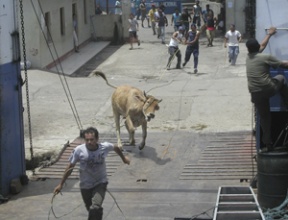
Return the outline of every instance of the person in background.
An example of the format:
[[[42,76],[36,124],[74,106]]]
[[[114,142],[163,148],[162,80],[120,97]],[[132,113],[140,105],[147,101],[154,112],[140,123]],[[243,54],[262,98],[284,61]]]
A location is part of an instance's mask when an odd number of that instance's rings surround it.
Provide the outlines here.
[[[155,18],[156,8],[154,3],[153,5],[152,3],[151,8],[148,13],[149,19],[150,19],[153,33],[153,35],[156,35],[156,25]]]
[[[136,15],[136,20],[140,20],[141,11],[139,6],[141,1],[142,0],[135,0]]]
[[[273,151],[273,143],[271,137],[271,121],[270,104],[269,99],[277,93],[280,92],[284,105],[288,108],[288,92],[287,81],[284,75],[280,74],[273,77],[270,74],[270,68],[283,68],[288,69],[288,62],[279,60],[275,57],[268,54],[263,54],[261,53],[266,47],[271,37],[276,33],[276,27],[271,27],[263,40],[261,44],[254,38],[250,39],[246,42],[246,46],[248,50],[248,55],[246,59],[246,70],[248,85],[248,89],[251,95],[251,100],[254,104],[258,113],[260,117],[260,125],[263,133],[262,140],[264,145],[261,151]]]
[[[193,7],[193,15],[194,13],[193,19],[193,23],[197,25],[198,29],[200,29],[201,25],[201,17],[203,17],[202,14],[202,9],[200,5],[199,4],[199,0],[196,0],[196,2],[194,6]]]
[[[213,41],[215,36],[215,32],[217,21],[216,17],[214,17],[214,13],[212,9],[210,9],[210,5],[208,4],[206,4],[206,9],[202,11],[202,18],[204,22],[206,25],[206,35],[208,42],[207,46],[213,46]]]
[[[205,24],[206,22],[207,24],[207,17],[210,16],[210,19],[211,17],[214,18],[214,13],[212,9],[210,9],[210,5],[208,4],[206,4],[206,9],[202,11],[202,18]]]
[[[237,30],[235,29],[235,25],[233,24],[230,25],[230,30],[226,32],[224,40],[224,46],[226,49],[227,45],[227,41],[228,43],[228,47],[229,63],[231,63],[231,65],[235,66],[236,62],[239,52],[239,41],[240,43],[242,39],[241,37],[241,33]]]
[[[140,46],[140,41],[138,37],[137,32],[139,30],[139,26],[138,21],[134,18],[134,14],[132,13],[131,13],[128,20],[129,24],[129,36],[130,46],[131,44],[130,50],[134,49],[133,48],[133,44],[135,41],[139,44],[137,45]]]
[[[73,151],[69,159],[69,163],[59,184],[55,187],[54,191],[54,195],[58,194],[62,189],[66,180],[71,174],[76,164],[79,162],[80,188],[81,194],[86,208],[89,213],[88,220],[102,220],[103,213],[103,209],[102,205],[104,200],[107,188],[108,182],[105,159],[110,151],[115,151],[120,157],[124,163],[129,165],[130,161],[128,157],[124,156],[122,152],[118,146],[114,144],[106,142],[102,143],[98,143],[99,138],[98,129],[90,127],[83,131],[85,143],[77,146]]]
[[[184,34],[185,36],[188,32],[189,30],[189,23],[191,23],[192,19],[191,15],[190,15],[187,7],[186,6],[183,10],[182,15],[181,13],[181,18],[180,18],[182,25],[184,28]]]
[[[162,44],[165,44],[165,25],[167,28],[168,24],[168,21],[165,14],[164,13],[159,7],[158,11],[156,11],[154,17],[155,15],[155,22],[157,23],[158,27],[158,36],[156,37],[160,38],[161,36],[161,40]]]
[[[159,7],[162,11],[164,14],[166,7],[162,1],[159,6]]]
[[[121,0],[116,0],[115,5],[115,14],[122,15],[122,11]]]
[[[172,14],[171,23],[171,27],[174,23],[174,31],[177,31],[182,24],[181,23],[181,12],[180,14],[178,8],[176,8],[174,13]]]
[[[102,14],[102,11],[99,4],[96,5],[95,14],[98,15]]]
[[[141,17],[142,27],[144,27],[144,24],[143,23],[146,18],[148,25],[149,29],[151,27],[150,25],[149,18],[147,16],[147,12],[146,7],[145,0],[142,0],[139,6],[141,13]]]
[[[192,23],[191,25],[191,29],[186,36],[185,45],[187,45],[185,53],[185,57],[183,65],[183,67],[186,66],[187,63],[190,59],[192,53],[194,57],[194,73],[196,74],[198,71],[198,66],[199,48],[199,40],[200,34],[201,32],[197,30],[196,25],[197,24]]]
[[[170,70],[170,67],[173,60],[176,55],[177,59],[177,62],[176,69],[181,69],[181,52],[179,48],[179,44],[183,42],[182,40],[184,31],[184,28],[181,26],[180,26],[178,31],[175,31],[172,36],[170,41],[168,49],[168,53],[170,54],[170,58],[169,56],[167,67],[166,65],[167,70]]]
[[[215,36],[216,22],[217,22],[216,18],[214,18],[213,19],[212,14],[208,14],[207,16],[206,25],[206,35],[208,42],[207,46],[209,47],[210,45],[212,48],[213,44],[213,41]]]

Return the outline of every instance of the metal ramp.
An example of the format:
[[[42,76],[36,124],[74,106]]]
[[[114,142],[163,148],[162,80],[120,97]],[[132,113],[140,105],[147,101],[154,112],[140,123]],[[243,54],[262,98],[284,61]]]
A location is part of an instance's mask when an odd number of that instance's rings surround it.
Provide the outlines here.
[[[232,220],[230,219],[237,220],[265,220],[264,216],[253,191],[251,187],[235,186],[222,186],[219,187],[216,205],[214,213],[214,217],[213,220]]]
[[[43,179],[49,178],[50,179],[60,179],[63,177],[63,173],[68,164],[68,160],[71,154],[75,147],[79,145],[84,143],[84,139],[83,139],[79,137],[72,142],[68,144],[65,144],[64,147],[60,153],[58,159],[52,164],[51,165],[42,167],[35,172],[34,178]],[[118,167],[119,167],[123,164],[120,158],[114,151],[108,153],[108,155],[106,160],[107,176],[111,176],[116,172]],[[74,170],[73,171],[69,177],[69,179],[79,179],[79,174],[78,170],[79,166],[79,163],[77,163]],[[99,142],[106,141],[114,143],[116,143],[117,139],[113,136],[105,134],[103,134],[103,137],[105,137],[105,141],[100,138]],[[124,138],[122,139],[123,143],[129,141]],[[126,154],[125,151],[124,154]]]

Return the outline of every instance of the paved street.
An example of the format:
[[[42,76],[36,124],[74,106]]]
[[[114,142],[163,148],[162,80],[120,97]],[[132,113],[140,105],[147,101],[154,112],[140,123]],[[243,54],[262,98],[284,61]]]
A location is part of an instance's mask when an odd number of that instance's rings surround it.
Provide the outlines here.
[[[153,35],[151,29],[140,27],[139,36],[141,40],[141,46],[134,45],[135,50],[129,50],[130,44],[125,44],[118,49],[101,64],[97,68],[105,73],[110,83],[116,86],[126,84],[135,86],[162,100],[155,118],[148,123],[148,136],[146,142],[147,146],[140,152],[136,146],[124,146],[125,152],[131,159],[131,165],[127,166],[120,163],[115,173],[109,178],[110,182],[108,188],[112,194],[107,194],[104,204],[104,219],[109,220],[115,219],[144,220],[172,220],[176,217],[190,217],[207,211],[206,217],[213,214],[218,188],[222,185],[249,186],[249,182],[240,182],[240,179],[218,178],[210,179],[200,178],[182,179],[183,168],[189,165],[197,164],[209,147],[223,147],[230,139],[248,146],[251,141],[250,135],[253,125],[253,114],[248,91],[245,70],[246,47],[244,43],[240,43],[240,53],[236,66],[230,66],[227,55],[227,49],[223,47],[223,38],[217,34],[213,47],[207,47],[205,35],[201,36],[198,74],[193,74],[193,59],[189,61],[184,69],[165,70],[168,59],[167,47]],[[71,66],[89,59],[85,53],[90,44],[85,48],[80,48],[80,53],[68,58],[63,66],[65,77],[56,75],[53,71],[29,70],[29,83],[33,144],[34,153],[58,155],[66,142],[73,142],[80,132],[63,89],[61,79],[67,81],[82,127],[94,126],[98,128],[102,140],[116,141],[113,117],[110,99],[113,89],[107,86],[102,78],[92,76],[86,77],[71,77]],[[58,183],[59,179],[48,179],[36,181],[31,180],[21,193],[12,197],[9,202],[0,206],[0,219],[47,219],[54,186]],[[57,196],[53,202],[57,215],[68,214],[61,219],[86,219],[87,213],[82,203],[77,180],[71,179],[63,191],[63,196]],[[30,157],[27,119],[25,115],[25,132],[26,158]],[[169,25],[166,30],[166,43],[169,43],[173,28]],[[127,139],[126,127],[121,127],[122,137]],[[139,127],[136,131],[136,142],[141,136],[141,130]],[[237,151],[243,145],[227,145]],[[185,46],[181,45],[182,61],[184,58]],[[176,66],[175,59],[170,67]],[[23,89],[24,108],[26,103]],[[96,47],[99,42],[91,43]],[[50,219],[54,219],[51,213]]]

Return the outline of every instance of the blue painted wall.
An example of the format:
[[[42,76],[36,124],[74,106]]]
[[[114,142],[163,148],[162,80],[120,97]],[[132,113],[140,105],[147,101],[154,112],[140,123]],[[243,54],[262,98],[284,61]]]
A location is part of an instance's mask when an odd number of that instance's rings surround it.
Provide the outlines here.
[[[18,178],[25,174],[25,152],[24,143],[23,120],[22,111],[23,113],[21,86],[19,78],[20,78],[20,68],[19,63],[8,63],[0,65],[0,194],[5,196],[9,193],[10,187],[10,181],[15,178]]]
[[[166,7],[165,12],[166,14],[170,14],[174,13],[176,6],[181,12],[181,0],[156,0],[152,1],[146,0],[147,12],[151,9],[151,5],[153,2],[156,6],[157,8],[162,2]],[[115,1],[117,0],[108,0],[108,1],[109,14],[114,14],[115,5]],[[135,1],[131,1],[131,12],[136,13],[136,9],[140,2],[140,0],[133,0]],[[102,10],[106,11],[106,1],[100,0],[96,0],[96,4],[99,4],[102,9]]]
[[[179,9],[180,13],[182,11],[181,6],[181,0],[167,0],[163,1],[159,0],[149,1],[147,0],[146,2],[147,12],[151,9],[151,5],[154,3],[157,9],[162,2],[165,7],[165,14],[172,14],[174,13],[176,8]],[[132,3],[131,11],[134,13],[136,12],[137,5],[141,3],[140,2],[139,0],[135,0],[135,2],[134,4]]]

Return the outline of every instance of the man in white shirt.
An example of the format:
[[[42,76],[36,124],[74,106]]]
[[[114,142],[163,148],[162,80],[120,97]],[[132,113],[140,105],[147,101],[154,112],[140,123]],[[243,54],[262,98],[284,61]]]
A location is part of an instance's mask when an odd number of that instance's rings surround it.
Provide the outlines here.
[[[168,48],[168,52],[170,55],[169,60],[168,58],[168,63],[166,67],[167,70],[170,70],[170,66],[175,56],[177,57],[177,62],[176,69],[181,69],[181,52],[179,48],[179,44],[183,42],[182,41],[184,29],[181,25],[178,30],[179,31],[174,32],[170,40],[169,46]]]
[[[227,41],[229,46],[228,51],[229,57],[229,61],[233,67],[236,63],[237,58],[239,53],[239,41],[240,43],[242,39],[241,37],[241,33],[237,30],[235,29],[235,25],[233,24],[230,25],[230,29],[225,35],[224,42],[224,46],[226,49],[227,45]]]
[[[121,0],[116,0],[115,5],[115,14],[117,14],[122,15]]]
[[[79,163],[80,191],[87,210],[89,214],[88,219],[98,220],[102,220],[103,212],[103,208],[102,206],[105,196],[107,190],[108,180],[105,160],[109,152],[114,150],[120,157],[124,163],[130,165],[130,160],[128,156],[124,156],[120,148],[116,145],[108,142],[98,143],[99,138],[99,134],[97,129],[92,127],[88,127],[83,133],[85,143],[77,146],[73,151],[70,156],[69,161],[61,181],[54,189],[54,195],[58,194],[62,189],[66,180],[71,174],[77,162]]]

